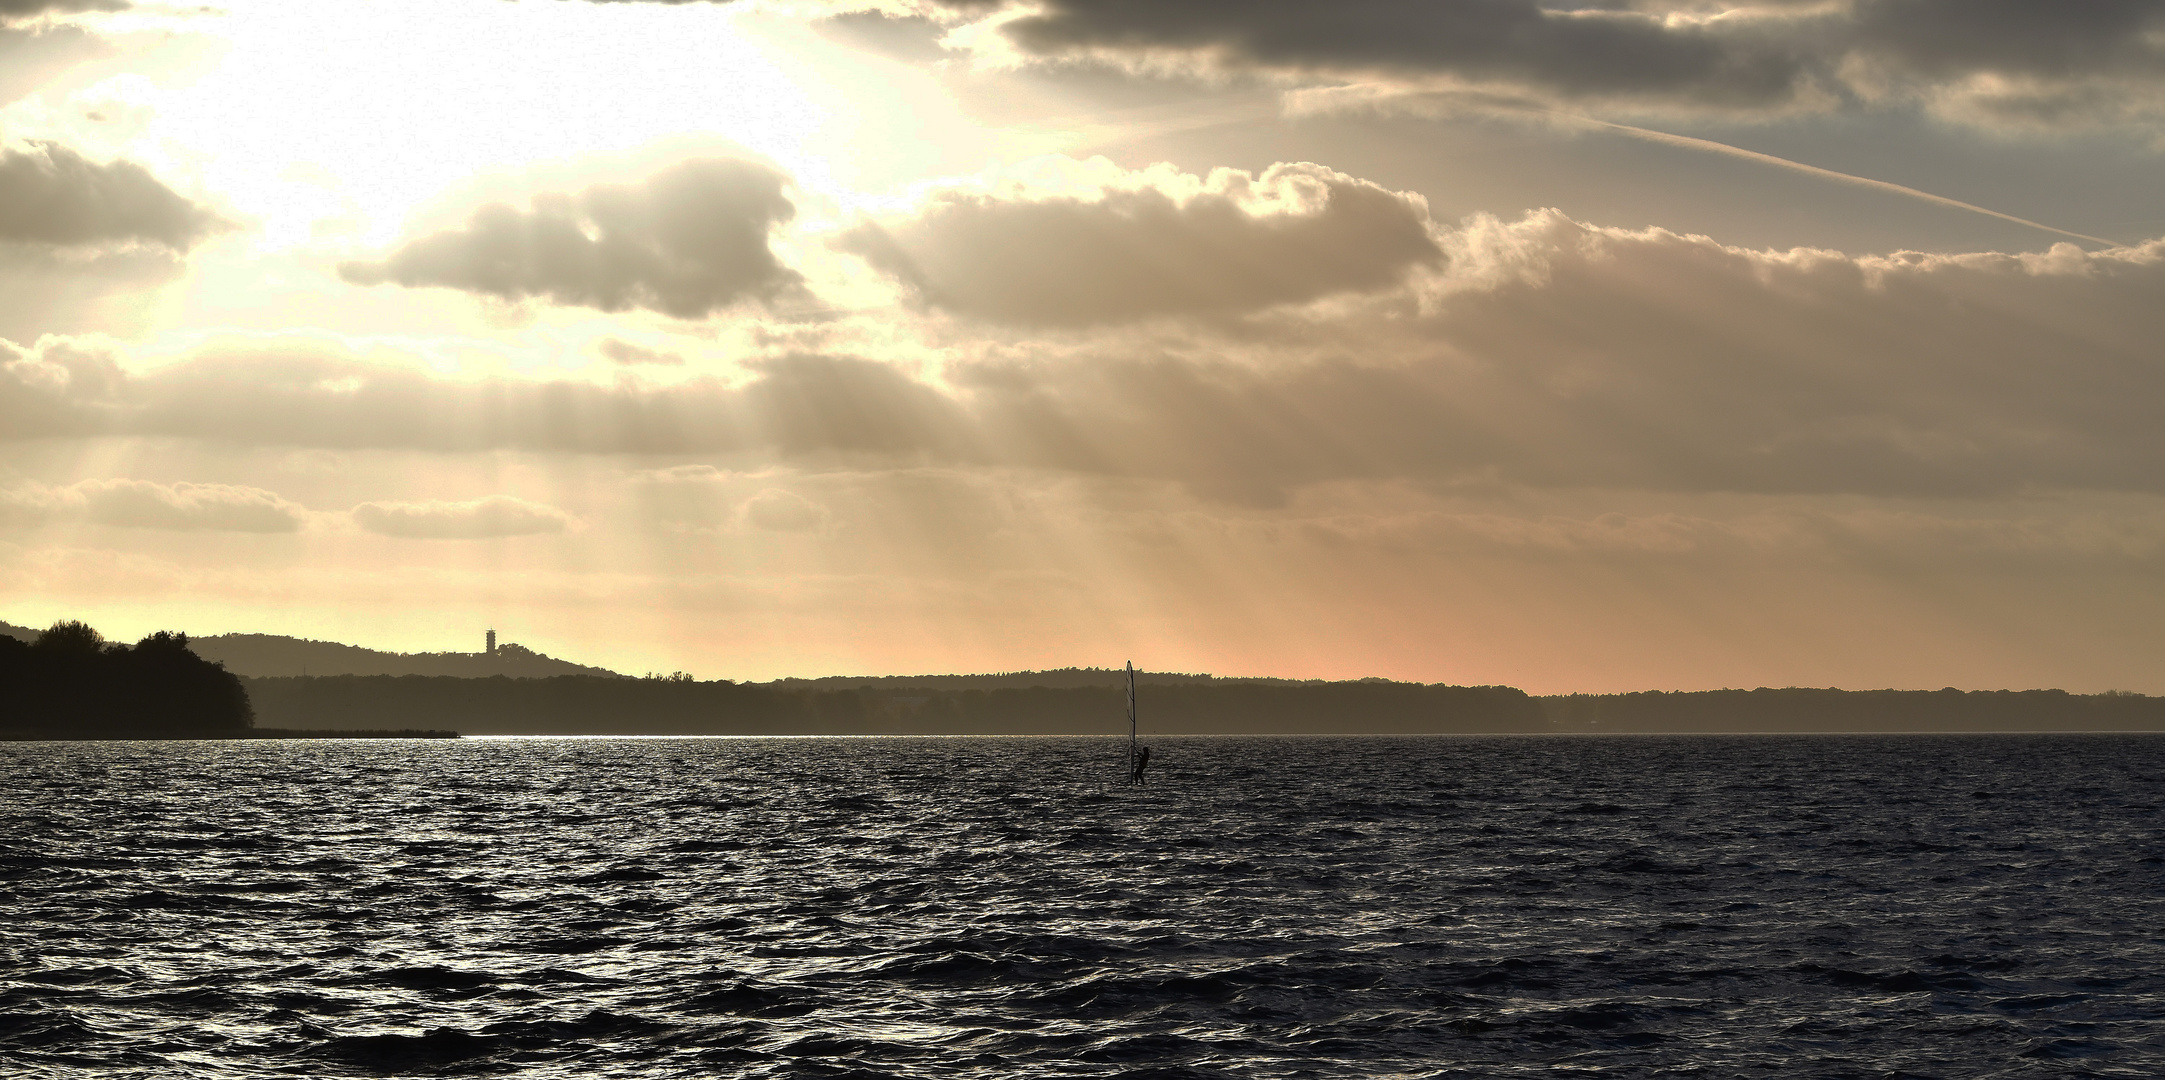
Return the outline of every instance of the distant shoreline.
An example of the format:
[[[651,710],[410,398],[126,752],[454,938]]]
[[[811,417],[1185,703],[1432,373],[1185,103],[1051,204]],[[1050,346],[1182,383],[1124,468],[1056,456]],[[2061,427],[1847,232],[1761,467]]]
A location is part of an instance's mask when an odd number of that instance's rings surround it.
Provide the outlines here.
[[[268,739],[457,739],[462,737],[458,731],[434,729],[354,729],[344,730],[280,728],[256,729],[237,738]]]
[[[455,731],[426,729],[377,729],[347,730],[278,728],[274,729],[254,729],[233,733],[216,733],[120,736],[101,735],[81,736],[26,735],[10,734],[0,735],[0,742],[35,742],[54,741],[77,742],[100,741],[210,741],[364,739],[460,739],[462,734]]]
[[[1509,687],[1464,687],[1371,681],[1324,683],[1202,680],[1145,686],[1140,694],[1142,730],[1146,736],[1205,735],[2016,733],[2165,731],[2165,699],[2129,694],[2074,695],[2059,691],[1853,691],[1801,688],[1535,697]],[[1124,697],[1115,686],[936,688],[911,680],[826,690],[800,685],[562,676],[544,679],[354,676],[243,679],[261,722],[285,729],[365,729],[392,719],[479,735],[1085,735],[1126,733]]]

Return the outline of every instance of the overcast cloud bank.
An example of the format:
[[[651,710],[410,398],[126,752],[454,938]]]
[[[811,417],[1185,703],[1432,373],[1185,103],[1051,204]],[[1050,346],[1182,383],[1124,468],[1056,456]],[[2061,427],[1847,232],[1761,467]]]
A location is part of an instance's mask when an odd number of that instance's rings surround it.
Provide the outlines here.
[[[1687,0],[1632,0],[1579,4],[1515,0],[1359,0],[1330,4],[1285,0],[1156,3],[1149,0],[1034,0],[1027,4],[940,4],[948,19],[978,20],[949,39],[990,56],[1031,62],[1097,60],[1161,70],[1261,72],[1302,79],[1385,83],[1410,91],[1467,90],[1469,108],[1506,104],[1709,114],[1736,120],[1770,119],[1803,113],[1912,106],[1964,123],[2011,128],[2158,122],[2165,114],[2165,9],[2158,0],[2105,0],[2078,4],[1966,2],[1962,0],[1780,0],[1718,5]]]
[[[167,485],[132,479],[96,479],[57,488],[33,482],[0,490],[0,525],[30,526],[77,521],[116,527],[166,530],[277,533],[298,531],[307,519],[307,510],[271,492],[246,486],[182,483]]]
[[[372,364],[303,341],[210,346],[181,363],[135,375],[95,348],[58,338],[0,353],[0,412],[10,439],[98,435],[170,436],[234,444],[726,456],[742,461],[918,462],[1173,479],[1222,499],[1269,502],[1300,485],[1348,478],[1691,491],[1965,497],[2072,490],[2165,492],[2165,374],[2154,358],[2165,331],[2165,242],[2088,254],[2066,244],[2043,253],[1850,257],[1826,251],[1751,252],[1669,232],[1602,229],[1547,211],[1512,222],[1479,219],[1441,236],[1450,264],[1333,308],[1267,308],[1227,324],[1152,324],[1033,350],[965,347],[929,378],[872,358],[798,353],[749,361],[749,382],[697,377],[674,383],[440,379],[421,367]]]
[[[569,516],[557,508],[508,496],[498,495],[469,501],[373,502],[354,506],[350,516],[355,525],[366,531],[394,537],[414,539],[476,539],[510,537],[563,532],[573,524]]]

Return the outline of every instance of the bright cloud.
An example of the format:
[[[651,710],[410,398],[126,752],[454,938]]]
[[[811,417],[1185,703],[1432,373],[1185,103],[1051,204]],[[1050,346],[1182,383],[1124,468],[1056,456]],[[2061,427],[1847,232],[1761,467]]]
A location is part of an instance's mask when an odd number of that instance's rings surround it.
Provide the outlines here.
[[[796,494],[780,489],[766,489],[745,502],[739,509],[744,524],[752,528],[784,533],[816,531],[826,523],[828,515],[824,508]]]
[[[783,194],[784,178],[771,168],[743,161],[703,160],[672,165],[638,186],[602,185],[571,195],[538,196],[527,211],[499,203],[481,209],[466,227],[413,239],[380,260],[342,263],[339,273],[353,284],[447,287],[517,302],[531,298],[607,311],[646,308],[681,318],[699,318],[744,299],[769,299],[802,281],[799,274],[781,265],[767,244],[770,230],[794,216],[794,207]]]
[[[1093,192],[1034,197],[1025,190],[993,194],[937,190],[911,218],[858,225],[836,243],[898,280],[929,306],[1002,322],[1045,325],[1087,325],[1173,315],[1236,313],[1351,291],[1372,291],[1393,285],[1413,266],[1441,262],[1441,252],[1429,234],[1425,204],[1416,196],[1393,192],[1317,166],[1280,164],[1258,176],[1228,168],[1201,180],[1191,176],[1142,174]]]

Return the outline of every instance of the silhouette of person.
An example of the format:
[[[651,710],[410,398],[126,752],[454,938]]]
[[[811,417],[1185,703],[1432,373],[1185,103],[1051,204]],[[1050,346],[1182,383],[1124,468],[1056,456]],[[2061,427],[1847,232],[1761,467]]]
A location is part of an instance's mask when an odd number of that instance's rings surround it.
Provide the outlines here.
[[[1131,783],[1138,784],[1145,783],[1145,771],[1150,761],[1151,751],[1148,746],[1140,746],[1132,764]]]

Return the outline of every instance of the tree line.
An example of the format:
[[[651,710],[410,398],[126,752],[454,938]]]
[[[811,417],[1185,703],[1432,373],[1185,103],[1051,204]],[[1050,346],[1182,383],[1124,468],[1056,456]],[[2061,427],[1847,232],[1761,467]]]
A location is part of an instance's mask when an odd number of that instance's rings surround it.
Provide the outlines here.
[[[835,690],[671,678],[625,679],[567,676],[540,679],[359,676],[246,679],[265,722],[291,728],[368,726],[396,716],[401,723],[455,728],[465,734],[1126,734],[1124,690],[1112,687],[1009,687],[916,693],[857,688]],[[1143,734],[1274,734],[1546,731],[1538,704],[1518,689],[1379,682],[1340,682],[1284,685],[1206,683],[1148,688],[1140,707]]]
[[[250,699],[237,676],[191,652],[186,634],[161,631],[130,645],[108,642],[96,630],[79,621],[58,622],[29,642],[0,636],[0,739],[122,739],[231,737],[249,732],[255,721]]]
[[[1142,734],[1514,734],[2057,731],[2165,731],[2165,699],[2128,694],[2077,695],[2061,691],[1853,691],[1801,688],[1532,697],[1512,687],[1364,681],[1303,683],[1219,680],[1143,687],[1140,705]],[[1124,690],[1111,686],[1000,686],[958,689],[898,680],[889,685],[827,686],[809,682],[754,684],[672,678],[633,679],[568,676],[538,679],[363,676],[244,679],[265,722],[283,728],[363,728],[387,722],[456,729],[467,734],[801,734],[1109,735],[1126,733]]]
[[[1650,691],[1618,694],[1551,696],[1540,700],[1556,731],[1581,733],[1906,732],[2165,731],[2165,698],[2118,692],[2085,695],[2054,689],[2014,691],[1910,690],[1850,690],[1807,688],[1763,688],[1683,692]]]

